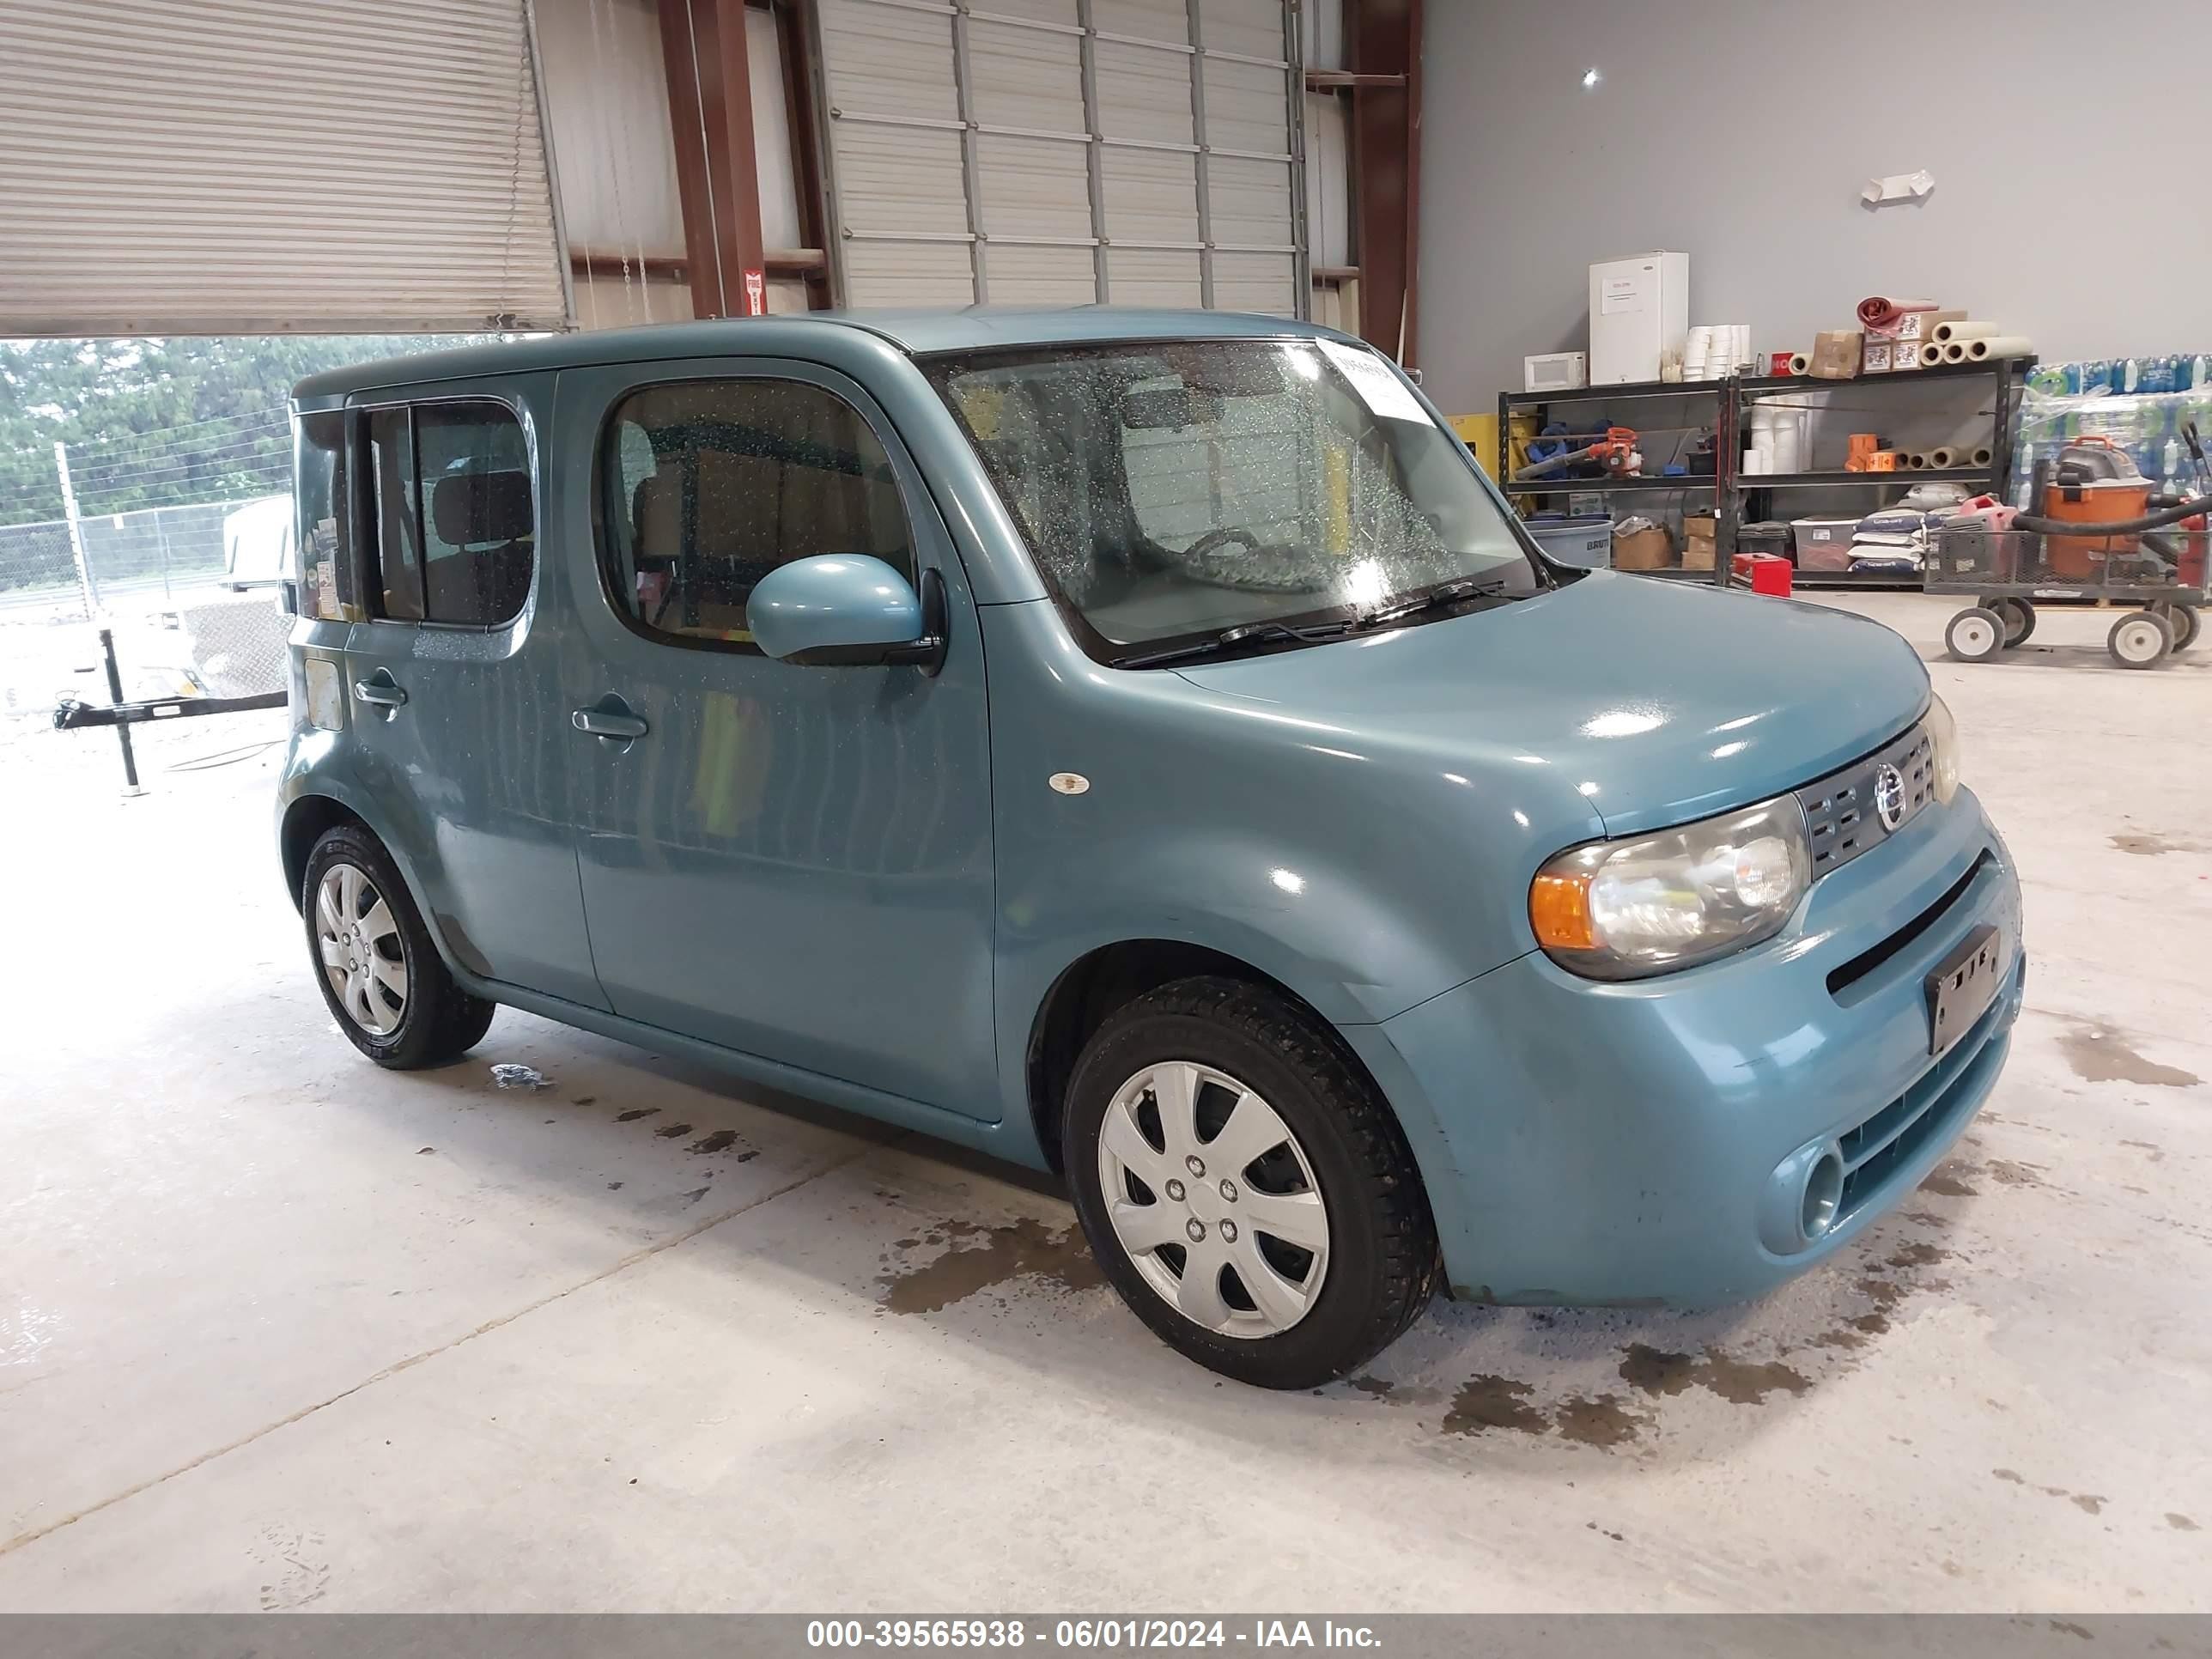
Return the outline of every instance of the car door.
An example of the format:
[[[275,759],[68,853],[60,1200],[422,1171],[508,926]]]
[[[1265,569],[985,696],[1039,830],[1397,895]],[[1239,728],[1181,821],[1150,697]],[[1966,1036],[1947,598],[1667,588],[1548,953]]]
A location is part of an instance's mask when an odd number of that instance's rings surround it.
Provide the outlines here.
[[[568,712],[559,665],[569,605],[565,576],[538,552],[533,432],[549,412],[554,377],[545,374],[394,391],[362,398],[349,410],[355,525],[367,619],[352,626],[345,655],[358,772],[447,945],[465,969],[483,977],[603,1009],[606,1006],[591,965],[568,802]]]
[[[883,412],[856,383],[822,366],[781,360],[730,358],[562,373],[557,398],[564,442],[555,494],[585,642],[573,687],[582,888],[598,975],[616,1012],[653,1025],[987,1121],[997,1116],[991,988],[994,898],[987,714],[980,630],[962,568],[927,489]],[[785,561],[836,552],[872,553],[913,580],[934,570],[948,598],[950,647],[939,672],[904,666],[801,666],[766,658],[750,641],[744,605],[752,583]]]

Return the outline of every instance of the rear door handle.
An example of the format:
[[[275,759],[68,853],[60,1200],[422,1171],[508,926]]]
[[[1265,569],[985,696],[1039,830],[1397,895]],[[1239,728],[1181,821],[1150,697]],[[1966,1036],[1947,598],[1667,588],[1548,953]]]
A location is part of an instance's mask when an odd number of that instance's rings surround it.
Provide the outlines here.
[[[647,721],[634,715],[612,713],[598,708],[581,708],[572,712],[572,723],[576,730],[602,738],[625,742],[641,738],[649,731]]]
[[[406,691],[396,684],[366,680],[355,683],[354,691],[356,700],[363,703],[387,709],[394,709],[405,704],[409,699]]]

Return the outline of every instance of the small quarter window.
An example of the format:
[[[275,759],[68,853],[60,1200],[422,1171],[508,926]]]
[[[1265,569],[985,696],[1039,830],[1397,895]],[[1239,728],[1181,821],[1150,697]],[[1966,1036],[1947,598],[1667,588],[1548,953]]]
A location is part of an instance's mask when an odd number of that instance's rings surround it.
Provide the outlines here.
[[[355,595],[350,560],[352,535],[348,489],[349,470],[344,466],[345,416],[337,410],[301,415],[295,427],[295,471],[301,614],[314,619],[345,620]]]
[[[362,462],[367,534],[374,550],[379,617],[391,621],[499,627],[518,616],[528,594],[534,560],[534,509],[526,440],[518,419],[505,406],[487,402],[441,402],[373,409],[365,415]]]
[[[799,381],[749,378],[678,383],[641,389],[619,403],[602,441],[599,460],[599,551],[607,588],[619,610],[644,630],[681,640],[751,648],[745,606],[753,586],[783,562],[835,553],[868,553],[915,580],[909,527],[888,456],[860,412],[827,389]]]

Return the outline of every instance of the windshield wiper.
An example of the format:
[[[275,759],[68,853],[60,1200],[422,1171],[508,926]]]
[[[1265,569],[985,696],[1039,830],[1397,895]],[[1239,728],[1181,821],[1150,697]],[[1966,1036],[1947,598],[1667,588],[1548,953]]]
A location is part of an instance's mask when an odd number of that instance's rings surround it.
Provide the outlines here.
[[[1446,581],[1418,598],[1364,613],[1357,619],[1356,627],[1370,629],[1427,611],[1444,608],[1476,598],[1494,596],[1504,592],[1507,584],[1504,579],[1483,580],[1467,578]]]
[[[1261,621],[1234,626],[1206,639],[1157,651],[1114,659],[1113,665],[1119,668],[1139,668],[1218,654],[1249,643],[1310,643],[1341,637],[1356,624],[1349,619],[1297,626],[1274,621]]]

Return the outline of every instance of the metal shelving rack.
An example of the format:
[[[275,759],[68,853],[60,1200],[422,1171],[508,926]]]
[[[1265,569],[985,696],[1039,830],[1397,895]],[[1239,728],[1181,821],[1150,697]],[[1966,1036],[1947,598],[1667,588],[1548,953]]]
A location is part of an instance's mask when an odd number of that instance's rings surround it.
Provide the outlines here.
[[[1715,567],[1711,573],[1678,568],[1640,574],[1679,580],[1705,579],[1725,586],[1748,499],[1759,495],[1757,519],[1768,517],[1765,492],[1778,489],[1905,489],[1917,483],[1955,483],[2004,499],[2011,489],[2012,421],[2023,378],[2038,360],[2029,357],[1917,369],[1838,380],[1802,376],[1741,376],[1716,381],[1626,383],[1559,392],[1503,392],[1498,399],[1498,479],[1509,496],[1564,495],[1571,493],[1662,491],[1711,494],[1716,501]],[[1739,472],[1745,410],[1763,396],[1781,392],[1830,391],[1952,384],[1978,379],[1993,382],[1990,466],[1884,472],[1820,471],[1746,476]],[[1714,404],[1711,423],[1716,437],[1716,475],[1547,480],[1539,488],[1506,483],[1510,469],[1512,412],[1557,404],[1601,404],[1655,398],[1705,400]],[[1799,586],[1875,586],[1899,584],[1897,577],[1856,578],[1839,571],[1801,574]]]

